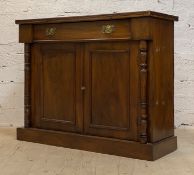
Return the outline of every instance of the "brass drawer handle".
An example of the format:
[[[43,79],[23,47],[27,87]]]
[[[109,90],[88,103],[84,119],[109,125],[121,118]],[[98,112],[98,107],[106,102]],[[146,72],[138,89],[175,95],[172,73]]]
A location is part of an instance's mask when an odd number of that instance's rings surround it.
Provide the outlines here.
[[[46,31],[46,36],[49,36],[50,37],[55,35],[56,33],[56,28],[47,28]]]
[[[103,25],[102,28],[102,33],[109,34],[110,34],[115,30],[115,26],[113,25],[108,25],[110,24],[107,25]]]

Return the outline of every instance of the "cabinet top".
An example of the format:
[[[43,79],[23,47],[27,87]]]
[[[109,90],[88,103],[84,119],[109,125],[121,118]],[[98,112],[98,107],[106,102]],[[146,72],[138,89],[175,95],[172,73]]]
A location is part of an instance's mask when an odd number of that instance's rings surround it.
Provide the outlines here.
[[[35,19],[17,20],[14,22],[17,24],[35,24],[54,23],[59,23],[70,22],[89,21],[105,20],[118,19],[136,18],[139,17],[150,17],[159,18],[163,19],[168,20],[178,21],[178,16],[168,15],[169,14],[160,13],[152,11],[139,11],[137,12],[118,13],[108,14],[95,15],[81,16],[75,16],[65,17],[49,18]]]

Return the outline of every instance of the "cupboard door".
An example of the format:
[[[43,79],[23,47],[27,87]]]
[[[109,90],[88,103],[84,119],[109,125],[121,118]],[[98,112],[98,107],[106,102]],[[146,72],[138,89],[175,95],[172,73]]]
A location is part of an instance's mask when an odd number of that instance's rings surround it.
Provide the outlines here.
[[[137,140],[137,133],[138,89],[138,66],[137,62],[138,54],[138,46],[135,41],[134,43],[126,42],[116,43],[92,43],[86,45],[85,54],[85,85],[86,87],[84,101],[84,132],[88,134],[100,136],[111,137],[123,139]]]
[[[72,44],[58,44],[34,44],[32,47],[32,111],[32,115],[34,119],[32,123],[34,127],[56,130],[67,131],[81,132],[82,130],[83,113],[81,101],[82,96],[80,91],[81,79],[81,65],[81,59],[80,55],[81,52],[78,45]]]

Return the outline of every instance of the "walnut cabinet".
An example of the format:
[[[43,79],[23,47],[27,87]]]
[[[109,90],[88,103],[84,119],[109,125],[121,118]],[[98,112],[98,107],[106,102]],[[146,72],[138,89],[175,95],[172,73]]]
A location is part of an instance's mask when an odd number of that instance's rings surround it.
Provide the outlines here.
[[[17,133],[17,139],[22,140],[91,151],[149,160],[155,160],[173,151],[177,148],[177,141],[174,135],[174,42],[174,21],[178,20],[178,17],[149,11],[140,12],[87,16],[67,17],[25,20],[15,20],[19,27],[19,42],[25,43],[25,128],[18,128]]]

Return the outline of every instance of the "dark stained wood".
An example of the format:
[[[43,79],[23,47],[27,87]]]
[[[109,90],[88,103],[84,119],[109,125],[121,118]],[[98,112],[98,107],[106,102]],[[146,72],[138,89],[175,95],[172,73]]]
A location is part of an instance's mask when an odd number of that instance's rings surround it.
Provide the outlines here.
[[[25,60],[25,67],[24,65],[25,73],[25,82],[24,99],[24,125],[26,128],[31,126],[31,45],[26,43],[24,48]]]
[[[148,108],[147,99],[147,64],[147,41],[141,40],[140,43],[139,54],[139,58],[140,76],[140,142],[143,143],[147,143],[148,139],[147,138],[148,133],[147,135],[148,117],[148,113],[147,106]]]
[[[177,137],[175,136],[171,136],[173,137],[170,137],[160,141],[153,144],[154,145],[153,148],[153,160],[155,160],[162,157],[163,156],[172,152],[176,150],[177,148]]]
[[[168,138],[159,142],[152,144],[143,144],[136,142],[117,139],[108,138],[93,136],[84,135],[64,132],[51,131],[40,129],[22,128],[18,128],[17,131],[18,134],[16,139],[20,140],[33,142],[57,146],[66,147],[74,149],[79,149],[83,150],[109,154],[134,158],[152,161],[160,158],[176,150],[177,148],[177,138],[175,137]]]
[[[121,19],[136,18],[150,16],[148,17],[160,18],[169,20],[178,21],[178,18],[179,17],[166,14],[150,11],[140,11],[138,12],[117,13],[110,14],[94,15],[82,16],[64,17],[53,18],[35,19],[17,20],[16,19],[16,24],[35,24],[52,23],[57,23],[70,22],[89,21],[104,20]]]
[[[144,17],[140,18],[133,18],[130,20],[131,32],[131,36],[132,40],[152,40],[151,27],[150,29],[151,20],[154,18],[147,17]]]
[[[93,39],[97,38],[99,39],[120,38],[130,38],[131,34],[130,33],[130,24],[129,20],[110,20],[112,21],[107,21],[87,22],[70,23],[58,24],[45,24],[35,25],[34,28],[33,40],[35,41],[50,40],[66,40]],[[109,34],[103,32],[103,27],[107,25],[113,25],[115,30],[111,33],[107,33]],[[47,36],[46,33],[47,29],[50,29],[53,28],[56,30],[56,34],[52,36]]]
[[[54,145],[112,154],[149,160],[154,160],[171,152],[177,148],[177,142],[174,133],[174,22],[178,17],[147,11],[142,12],[76,17],[29,20],[16,21],[20,26],[20,36],[19,41],[25,44],[25,129],[18,129],[18,139],[23,140]],[[110,30],[105,30],[108,25]]]
[[[40,105],[33,109],[33,117],[36,117],[33,127],[38,127],[48,129],[60,130],[67,131],[75,131],[80,132],[82,129],[82,120],[83,116],[81,104],[80,100],[82,94],[80,88],[81,76],[79,75],[81,62],[80,51],[74,44],[35,44],[34,47],[33,53],[36,57],[33,57],[34,65],[35,69],[32,70],[32,74],[35,86],[34,88],[33,105],[37,104]],[[38,80],[34,78],[39,77]],[[37,108],[39,109],[37,112]]]
[[[131,37],[127,37],[123,38],[100,38],[96,39],[98,38],[81,39],[72,39],[56,40],[52,39],[46,40],[34,40],[33,43],[57,43],[55,42],[59,43],[70,42],[76,43],[78,43],[82,42],[80,43],[95,42],[103,42],[118,41],[128,41],[132,40],[132,39]],[[148,38],[147,38],[147,40],[152,40]],[[134,40],[135,40],[137,39],[133,39]]]
[[[22,43],[31,43],[33,39],[33,32],[32,25],[28,24],[30,25],[20,25],[19,28],[19,42]]]
[[[152,19],[150,24],[152,29],[151,34],[153,38],[153,41],[149,43],[149,49],[148,54],[149,52],[148,67],[149,71],[148,72],[148,99],[149,109],[148,109],[150,125],[149,129],[150,131],[150,142],[156,142],[167,137],[170,137],[174,135],[174,29],[173,31],[174,25],[172,21],[160,20]]]
[[[131,81],[131,77],[134,76],[134,71],[133,66],[136,61],[137,51],[135,53],[135,49],[131,49],[135,44],[128,42],[123,42],[121,43],[117,42],[115,43],[92,43],[86,45],[85,56],[85,85],[86,89],[85,93],[84,112],[85,116],[84,120],[84,124],[85,133],[95,135],[99,135],[103,136],[135,140],[137,139],[136,127],[137,123],[136,120],[137,114],[131,111],[132,105],[134,110],[138,110],[133,105],[133,102],[137,101],[137,91],[130,88],[130,83],[134,85],[134,86],[138,84],[138,81]]]

